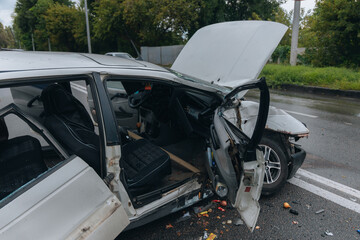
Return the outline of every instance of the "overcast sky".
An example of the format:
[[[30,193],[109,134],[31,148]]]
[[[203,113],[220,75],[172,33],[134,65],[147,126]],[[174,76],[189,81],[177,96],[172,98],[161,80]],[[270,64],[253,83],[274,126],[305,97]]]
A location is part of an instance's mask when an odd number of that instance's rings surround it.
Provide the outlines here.
[[[3,25],[8,26],[12,24],[12,20],[11,15],[14,11],[16,0],[0,0],[0,21]],[[306,12],[309,10],[313,9],[315,5],[315,0],[303,0],[305,1],[301,1],[301,7],[306,9],[305,10]],[[283,4],[282,7],[288,11],[292,10],[294,6],[294,0],[288,0],[287,3]]]

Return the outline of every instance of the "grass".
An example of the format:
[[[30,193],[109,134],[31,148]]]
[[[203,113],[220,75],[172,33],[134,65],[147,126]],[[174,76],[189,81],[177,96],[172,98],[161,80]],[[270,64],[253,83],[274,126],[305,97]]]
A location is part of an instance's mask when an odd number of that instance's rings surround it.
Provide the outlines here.
[[[322,68],[318,68],[306,66],[295,66],[272,64],[267,64],[264,68],[260,76],[265,76],[267,80],[268,85],[274,88],[278,88],[283,84],[291,84],[305,86],[312,86],[323,87],[332,89],[349,90],[360,90],[360,72],[354,70],[343,68],[330,67]]]

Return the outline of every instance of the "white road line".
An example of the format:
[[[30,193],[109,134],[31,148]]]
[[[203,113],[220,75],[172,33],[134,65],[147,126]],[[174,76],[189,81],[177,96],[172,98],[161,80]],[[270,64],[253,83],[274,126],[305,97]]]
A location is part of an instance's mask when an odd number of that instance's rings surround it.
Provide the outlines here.
[[[347,199],[337,195],[314,185],[306,182],[300,179],[294,178],[288,180],[290,183],[306,190],[319,196],[329,200],[339,205],[356,212],[360,214],[360,204],[351,201]]]
[[[318,175],[302,169],[299,169],[296,174],[303,177],[308,178],[312,180],[325,185],[329,187],[337,190],[344,193],[352,196],[356,198],[360,199],[360,191],[347,186]]]
[[[286,110],[284,110],[285,112],[295,114],[304,116],[312,118],[318,118],[318,116],[311,115],[297,112]]]

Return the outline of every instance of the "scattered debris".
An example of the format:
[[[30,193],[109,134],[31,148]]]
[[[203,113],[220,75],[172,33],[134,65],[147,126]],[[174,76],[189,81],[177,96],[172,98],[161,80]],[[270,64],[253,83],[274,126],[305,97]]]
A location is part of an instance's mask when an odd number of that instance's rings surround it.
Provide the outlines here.
[[[220,205],[224,207],[228,206],[227,205],[227,201],[224,200],[220,202]]]
[[[326,230],[325,233],[327,236],[333,236],[333,233],[328,230]]]
[[[275,229],[280,230],[280,228],[276,226],[273,226],[273,228],[277,228]]]
[[[174,227],[170,224],[167,224],[166,227],[166,229],[169,229]]]
[[[292,209],[291,208],[289,212],[295,215],[298,215],[299,214],[298,211]]]
[[[210,233],[210,234],[206,240],[213,240],[218,236],[213,233]]]
[[[177,236],[181,237],[179,236],[181,236],[181,232],[179,231],[176,232]]]
[[[212,200],[212,202],[216,203],[220,203],[222,201],[218,200]]]
[[[181,222],[185,221],[191,218],[191,216],[189,212],[186,212],[182,217],[178,218],[176,222],[178,223]]]
[[[306,205],[306,206],[309,210],[311,207],[311,205],[307,204]]]
[[[194,207],[193,208],[194,213],[197,214],[201,212],[206,211],[215,205],[214,204],[213,202],[210,203],[204,206]],[[214,199],[213,201],[215,201]]]
[[[239,218],[237,219],[236,219],[234,223],[236,226],[242,225],[245,223]]]
[[[226,224],[227,223],[228,224],[232,224],[232,220],[227,220]]]
[[[325,210],[323,209],[321,209],[315,212],[317,214],[323,213]]]
[[[350,200],[354,202],[358,201],[356,200],[358,199],[350,197]]]
[[[208,238],[208,234],[207,231],[204,231],[203,239],[207,239]]]
[[[359,233],[360,235],[360,229],[356,231]]]
[[[223,212],[225,212],[225,209],[221,208],[223,207],[218,207],[219,210]]]
[[[219,216],[216,217],[217,219],[221,219],[221,217]]]
[[[208,211],[204,211],[199,213],[201,214],[199,215],[204,215],[208,213]]]
[[[292,224],[297,225],[298,223],[298,221],[292,221]]]
[[[284,202],[283,207],[287,209],[287,208],[291,208],[290,204],[286,202]]]
[[[292,201],[292,203],[296,204],[300,204],[296,201]]]
[[[224,225],[227,223],[224,221],[221,223]]]
[[[255,229],[259,230],[260,228],[260,226],[256,226]]]

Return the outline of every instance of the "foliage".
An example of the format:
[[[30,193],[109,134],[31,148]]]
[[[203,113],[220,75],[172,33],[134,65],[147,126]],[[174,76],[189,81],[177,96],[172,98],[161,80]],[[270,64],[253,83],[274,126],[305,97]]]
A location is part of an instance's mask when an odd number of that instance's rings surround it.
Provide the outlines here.
[[[351,69],[331,67],[319,68],[310,67],[306,66],[295,66],[283,65],[267,64],[262,71],[261,76],[265,76],[269,85],[273,87],[279,87],[283,84],[292,84],[310,86],[314,86],[325,87],[333,89],[352,90],[360,90],[360,73]]]
[[[10,27],[5,27],[5,29],[3,25],[0,21],[0,49],[3,48],[11,48],[15,47],[15,41]]]
[[[285,46],[279,45],[275,50],[272,55],[271,57],[273,61],[273,62],[282,63],[287,63],[289,62],[290,54],[291,47],[288,45],[283,45]]]
[[[313,48],[307,54],[313,65],[318,66],[336,66],[359,67],[360,55],[360,1],[354,0],[321,0],[317,2],[313,15],[307,18],[304,31],[305,42],[307,42],[307,46]]]

